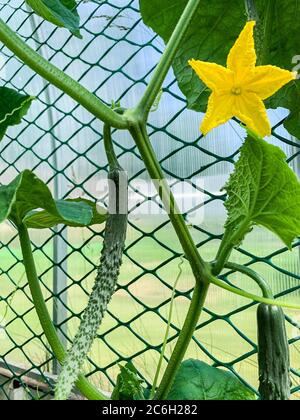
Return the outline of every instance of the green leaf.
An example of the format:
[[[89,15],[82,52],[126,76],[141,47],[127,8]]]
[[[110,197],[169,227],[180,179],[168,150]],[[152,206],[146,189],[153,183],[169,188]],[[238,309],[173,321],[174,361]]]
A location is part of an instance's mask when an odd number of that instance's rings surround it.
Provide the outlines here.
[[[297,80],[290,83],[277,92],[274,96],[268,99],[266,103],[267,107],[270,108],[275,109],[279,107],[283,107],[291,111],[288,117],[284,122],[284,126],[291,135],[295,137],[299,140],[300,138],[300,80]]]
[[[300,27],[300,3],[296,0],[277,0],[275,13],[276,19],[272,19],[270,52],[267,64],[275,65],[290,70],[294,70],[296,63],[292,60],[300,54],[300,39],[299,35]],[[284,107],[291,111],[289,116],[284,125],[290,134],[300,139],[300,79],[292,82],[279,91],[265,103],[270,108]],[[265,1],[261,0],[257,2],[258,12],[262,15],[265,5]]]
[[[79,28],[80,24],[79,16],[77,10],[77,2],[74,0],[25,0],[28,4],[34,11],[37,14],[46,20],[50,22],[59,27],[64,27],[68,29],[72,34],[79,38],[82,38]]]
[[[256,398],[254,393],[247,387],[235,376],[230,372],[212,367],[203,362],[193,359],[189,359],[182,363],[176,377],[173,385],[167,399],[172,400],[255,400]]]
[[[245,9],[244,2],[239,0],[202,0],[194,19],[189,28],[179,49],[173,65],[174,72],[181,90],[187,99],[188,107],[196,111],[206,112],[208,98],[211,91],[204,85],[188,64],[188,60],[192,58],[216,63],[225,66],[228,53],[245,24],[247,19]],[[300,54],[300,2],[296,0],[277,0],[275,6],[275,13],[276,19],[272,19],[270,52],[266,56],[266,63],[290,70],[294,69],[293,58]],[[144,23],[150,27],[167,43],[187,3],[187,0],[140,0],[140,8]],[[292,82],[278,92],[266,102],[267,107],[273,108],[284,107],[291,111],[290,117],[286,120],[285,126],[292,135],[300,138],[300,80]],[[267,2],[263,0],[256,0],[256,4],[263,23]]]
[[[26,220],[26,216],[33,210],[38,209],[43,209],[56,220],[64,224],[84,226],[89,225],[94,216],[94,208],[84,201],[55,201],[49,189],[45,183],[34,175],[31,171],[25,170],[12,181],[9,185],[0,187],[0,223],[7,219],[11,220],[17,227]],[[48,223],[51,218],[49,215]]]
[[[5,134],[8,127],[19,124],[24,116],[25,116],[32,102],[35,98],[31,96],[19,94],[18,92],[12,89],[4,87],[0,87],[0,141],[2,140]]]
[[[263,226],[279,236],[290,249],[293,239],[300,235],[300,184],[295,174],[286,162],[286,156],[280,148],[269,144],[254,134],[250,133],[241,149],[240,157],[226,187],[228,198],[225,203],[228,213],[228,217],[225,227],[225,237],[232,245],[237,246],[251,228],[255,225]]]
[[[77,199],[72,199],[56,201],[56,205],[61,214],[68,214],[69,218],[54,215],[44,210],[44,211],[31,212],[25,217],[24,222],[28,228],[41,229],[50,228],[60,224],[72,227],[83,227],[101,224],[105,222],[107,218],[107,213],[106,209],[89,200],[79,198]],[[87,205],[92,209],[93,215],[91,220],[90,216],[90,212],[87,212]]]
[[[124,366],[120,366],[121,371],[117,378],[117,383],[115,388],[112,394],[112,400],[145,400],[144,394],[145,390],[142,386],[143,381],[139,377],[136,369],[130,361]]]

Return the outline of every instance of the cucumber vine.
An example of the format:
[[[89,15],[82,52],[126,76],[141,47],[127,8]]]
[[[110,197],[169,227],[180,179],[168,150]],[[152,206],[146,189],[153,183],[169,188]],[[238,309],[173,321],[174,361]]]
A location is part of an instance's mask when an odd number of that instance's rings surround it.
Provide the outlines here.
[[[207,0],[188,0],[172,6],[178,18],[175,26],[160,28],[161,21],[151,22],[151,8],[157,3],[141,0],[140,5],[144,21],[161,33],[166,43],[166,47],[141,98],[136,105],[128,109],[112,109],[99,98],[36,52],[0,18],[0,41],[19,59],[44,79],[72,98],[80,105],[104,123],[104,141],[111,173],[121,170],[111,142],[111,129],[126,130],[131,134],[150,178],[159,182],[158,193],[168,213],[170,220],[180,242],[184,256],[190,265],[195,279],[195,283],[189,308],[183,325],[161,381],[157,386],[157,374],[152,388],[151,397],[160,400],[167,399],[176,381],[192,364],[181,365],[196,328],[211,284],[264,304],[300,309],[300,305],[275,300],[267,282],[252,269],[229,261],[233,249],[237,247],[254,225],[261,225],[278,235],[288,247],[300,233],[300,185],[295,175],[286,163],[283,153],[250,130],[241,151],[241,156],[226,187],[228,196],[226,203],[228,217],[223,238],[215,261],[205,261],[196,246],[184,217],[180,211],[152,146],[147,130],[149,114],[160,98],[165,79],[172,65],[182,91],[186,91],[190,105],[195,98],[183,82],[189,79],[198,84],[187,64],[180,74],[178,62],[183,53],[188,54],[188,41],[192,36],[202,36],[201,28],[196,28],[198,17],[206,14]],[[44,332],[55,356],[62,365],[62,373],[58,381],[57,399],[66,399],[72,390],[73,382],[77,379],[76,385],[87,398],[100,400],[107,398],[82,376],[80,369],[99,327],[108,303],[115,289],[125,239],[126,221],[120,226],[116,220],[119,215],[105,215],[99,221],[91,203],[53,202],[51,207],[42,205],[47,190],[39,184],[39,203],[35,202],[25,206],[29,210],[20,216],[23,205],[19,204],[24,198],[21,194],[23,178],[0,191],[0,201],[5,203],[6,212],[2,216],[12,221],[18,230],[26,273],[34,304]],[[28,228],[46,228],[62,223],[72,226],[87,226],[96,222],[102,223],[106,220],[106,232],[103,252],[96,283],[78,333],[69,352],[61,345],[42,294],[31,248]],[[242,8],[243,14],[248,13],[249,21],[261,15],[264,30],[258,30],[256,35],[259,39],[259,63],[266,64],[270,57],[272,18],[276,10],[275,1],[268,1],[265,9],[261,8],[261,3],[247,0]],[[80,35],[76,2],[61,2],[57,1],[62,15],[56,16],[45,2],[26,1],[36,13],[56,25],[68,28],[76,37]],[[0,99],[0,134],[5,132],[8,126],[19,123],[33,100],[31,96],[5,91],[11,98],[13,106],[9,113],[3,111]],[[261,297],[229,285],[218,277],[226,269],[242,273],[257,283],[263,292]],[[104,255],[112,239],[118,243],[117,256],[109,255],[114,258],[115,267]],[[132,367],[123,369],[123,373],[131,377],[136,374]],[[206,371],[208,367],[197,365],[197,369]],[[163,0],[164,6],[171,5],[170,0]],[[221,376],[224,382],[233,379]],[[32,215],[31,210],[43,208]],[[213,0],[214,6],[220,6],[217,0]],[[121,238],[114,234],[116,227]],[[162,20],[167,18],[164,8]],[[260,170],[258,177],[252,175]],[[223,51],[219,58],[224,60]],[[201,91],[207,96],[207,89]],[[141,386],[138,379],[135,386]],[[16,213],[12,212],[12,202]],[[287,202],[291,209],[285,208]],[[136,394],[141,395],[141,388]]]

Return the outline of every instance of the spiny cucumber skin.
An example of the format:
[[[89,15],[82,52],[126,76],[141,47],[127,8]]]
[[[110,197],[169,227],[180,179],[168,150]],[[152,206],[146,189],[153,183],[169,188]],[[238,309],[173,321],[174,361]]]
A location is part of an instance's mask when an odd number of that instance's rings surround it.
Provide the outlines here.
[[[289,400],[291,383],[290,376],[290,367],[289,346],[286,333],[284,313],[282,309],[273,305],[260,304],[257,312],[258,326],[258,353],[259,375],[259,389],[261,400]]]
[[[55,400],[66,400],[69,396],[78,377],[82,370],[83,364],[92,345],[109,303],[115,291],[121,265],[127,228],[127,214],[111,214],[108,219],[106,224],[103,248],[101,254],[100,264],[94,286],[87,306],[84,312],[79,329],[74,339],[66,360],[62,367],[56,387]],[[110,178],[115,178],[112,174]]]

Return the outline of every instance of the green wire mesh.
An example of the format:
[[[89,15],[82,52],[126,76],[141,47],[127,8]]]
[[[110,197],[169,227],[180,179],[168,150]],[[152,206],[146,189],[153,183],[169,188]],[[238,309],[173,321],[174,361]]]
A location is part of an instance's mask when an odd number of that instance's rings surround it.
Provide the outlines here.
[[[121,362],[132,360],[148,385],[153,379],[166,327],[172,289],[182,260],[182,251],[158,197],[150,183],[136,148],[126,132],[114,132],[114,141],[121,164],[130,174],[130,226],[119,285],[85,367],[91,381],[104,391],[111,391]],[[80,2],[84,41],[73,38],[65,30],[56,28],[31,14],[23,1],[14,0],[0,4],[1,17],[31,45],[48,59],[70,74],[109,103],[120,100],[123,106],[133,106],[142,92],[163,49],[163,43],[141,21],[136,0],[119,0]],[[32,72],[3,46],[0,54],[6,65],[1,75],[4,84],[36,96],[37,100],[21,125],[10,129],[1,146],[0,169],[1,183],[6,183],[27,167],[47,181],[57,196],[86,197],[107,202],[107,189],[102,186],[108,170],[102,143],[102,125],[75,103]],[[177,196],[181,198],[181,184],[184,180],[188,186],[184,193],[193,197],[183,209],[195,241],[206,259],[213,259],[220,241],[225,218],[223,186],[231,171],[243,138],[241,129],[234,121],[204,139],[199,134],[200,115],[186,110],[186,104],[170,71],[158,110],[151,114],[148,127],[152,142],[165,172]],[[41,329],[33,307],[21,260],[21,255],[16,232],[6,223],[1,226],[0,303],[0,399],[13,399],[12,388],[20,387],[22,398],[50,398],[53,387],[53,376],[59,369]],[[45,297],[63,341],[68,344],[74,335],[93,283],[102,243],[102,226],[85,229],[66,229],[61,227],[47,232],[31,232],[37,266]],[[212,286],[202,317],[187,355],[230,370],[256,391],[257,377],[255,304]],[[272,235],[261,229],[255,229],[238,250],[234,251],[232,260],[253,267],[268,279],[276,296],[296,302],[300,295],[299,242],[289,251]],[[183,322],[193,288],[193,277],[186,261],[176,292],[175,309],[164,363],[165,367]],[[292,398],[300,399],[300,317],[296,311],[286,311],[292,363]],[[300,162],[300,145],[283,129],[284,109],[269,113],[273,124],[273,143],[281,146],[287,154],[289,163],[298,174]],[[229,272],[223,279],[237,286],[259,294],[257,286],[244,276]],[[34,387],[28,377],[40,383]]]

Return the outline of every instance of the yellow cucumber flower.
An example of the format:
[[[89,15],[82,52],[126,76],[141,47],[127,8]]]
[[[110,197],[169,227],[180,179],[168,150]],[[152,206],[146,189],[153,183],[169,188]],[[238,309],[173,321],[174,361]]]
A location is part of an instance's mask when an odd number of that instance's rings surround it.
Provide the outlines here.
[[[271,96],[283,86],[296,78],[297,74],[271,65],[261,66],[256,66],[257,59],[256,55],[254,39],[254,31],[255,21],[249,21],[244,28],[231,50],[227,59],[227,68],[214,63],[200,61],[195,59],[188,61],[201,80],[213,91],[209,99],[207,111],[200,129],[205,136],[209,131],[235,117],[241,120],[247,127],[263,137],[271,134],[271,127],[263,101]]]

